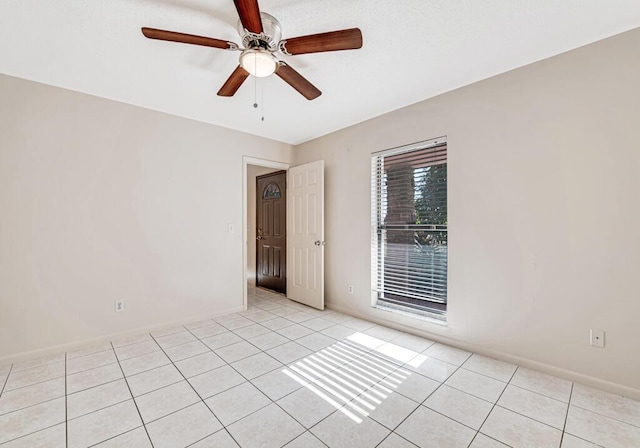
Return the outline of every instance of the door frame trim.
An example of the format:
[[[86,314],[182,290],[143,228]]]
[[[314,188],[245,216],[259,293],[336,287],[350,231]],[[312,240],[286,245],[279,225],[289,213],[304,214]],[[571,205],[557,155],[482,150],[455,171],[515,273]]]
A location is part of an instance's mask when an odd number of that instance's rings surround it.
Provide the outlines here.
[[[247,273],[248,251],[248,236],[247,231],[248,221],[247,217],[248,197],[248,190],[247,186],[248,176],[248,165],[252,165],[283,170],[288,171],[290,164],[276,161],[246,156],[243,156],[243,173],[242,177],[243,181],[243,209],[242,214],[243,218],[242,233],[243,248],[242,255],[242,269],[243,275],[242,279],[243,283],[243,309],[246,310],[248,305],[247,300],[248,291],[247,284]]]

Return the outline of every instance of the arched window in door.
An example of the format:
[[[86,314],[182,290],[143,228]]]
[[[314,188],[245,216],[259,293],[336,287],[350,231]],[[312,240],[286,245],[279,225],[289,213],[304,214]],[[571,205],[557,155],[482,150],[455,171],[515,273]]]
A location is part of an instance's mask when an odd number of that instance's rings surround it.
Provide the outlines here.
[[[279,186],[275,183],[272,182],[267,185],[263,191],[262,198],[265,199],[270,199],[281,198],[281,192]]]

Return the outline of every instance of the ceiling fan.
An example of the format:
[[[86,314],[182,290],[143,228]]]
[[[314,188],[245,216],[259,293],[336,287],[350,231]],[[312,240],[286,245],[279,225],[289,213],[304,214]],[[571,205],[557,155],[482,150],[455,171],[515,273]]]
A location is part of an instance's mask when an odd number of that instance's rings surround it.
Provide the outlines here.
[[[232,42],[218,39],[143,27],[142,32],[147,38],[161,40],[185,43],[241,52],[239,65],[218,92],[219,96],[231,97],[235,94],[248,76],[265,77],[274,73],[290,85],[310,101],[321,95],[321,91],[286,63],[278,58],[277,54],[294,55],[362,48],[362,34],[359,28],[354,28],[285,39],[281,38],[281,26],[277,19],[266,13],[260,12],[257,0],[233,0],[241,20],[238,26],[242,47]]]

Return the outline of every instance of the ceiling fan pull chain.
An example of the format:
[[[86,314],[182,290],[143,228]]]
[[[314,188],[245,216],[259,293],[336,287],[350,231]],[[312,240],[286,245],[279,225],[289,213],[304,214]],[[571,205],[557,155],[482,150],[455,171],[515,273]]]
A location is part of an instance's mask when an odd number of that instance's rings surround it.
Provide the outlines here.
[[[261,121],[264,122],[264,103],[265,105],[264,96],[264,84],[262,87],[261,94],[262,98],[261,99]]]
[[[254,102],[253,107],[256,108],[258,107],[257,100],[257,78],[258,77],[254,76]],[[254,73],[257,72],[257,60],[258,59],[254,58]]]

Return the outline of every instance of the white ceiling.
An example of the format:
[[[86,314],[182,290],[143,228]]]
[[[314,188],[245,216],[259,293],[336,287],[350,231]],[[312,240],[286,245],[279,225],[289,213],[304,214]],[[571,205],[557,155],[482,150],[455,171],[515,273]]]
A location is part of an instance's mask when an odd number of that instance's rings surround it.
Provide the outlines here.
[[[216,92],[237,65],[239,53],[175,43],[147,40],[139,30],[143,25],[239,42],[236,26],[237,16],[232,0],[0,0],[0,73],[11,75],[219,125],[294,144],[308,140],[456,88],[640,26],[640,0],[260,0],[261,10],[277,17],[283,26],[283,38],[358,26],[363,32],[364,47],[360,50],[288,57],[284,59],[323,91],[322,96],[310,103],[276,76],[257,81],[258,103],[264,103],[265,122],[260,121],[260,111],[253,108],[255,81],[251,77],[233,98],[218,98]]]

